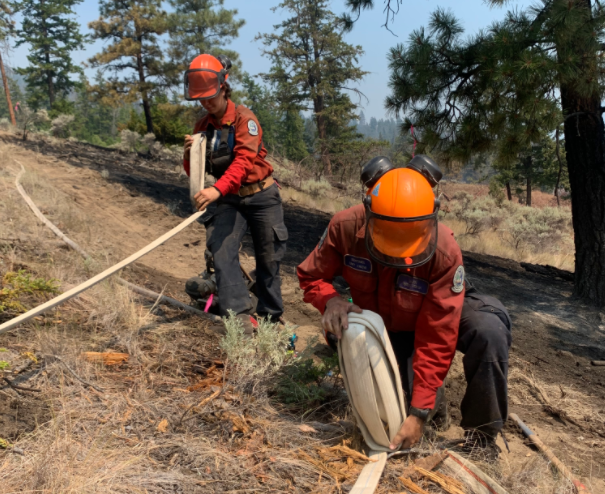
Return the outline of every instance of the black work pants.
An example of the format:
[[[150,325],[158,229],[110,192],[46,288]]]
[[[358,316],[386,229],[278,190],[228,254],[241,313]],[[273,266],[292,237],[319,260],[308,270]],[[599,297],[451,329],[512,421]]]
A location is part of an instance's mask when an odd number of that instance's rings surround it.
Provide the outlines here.
[[[471,288],[466,293],[460,322],[457,349],[464,354],[463,365],[467,388],[460,407],[462,416],[461,426],[465,429],[475,429],[495,437],[501,430],[508,414],[507,380],[508,368],[508,354],[512,339],[511,330],[512,324],[508,313],[500,301],[493,297],[480,294]],[[414,332],[388,332],[398,362],[403,385],[408,405],[413,394],[413,380],[412,361],[414,350]],[[441,404],[436,403],[435,409]]]
[[[274,184],[264,190],[246,198],[231,194],[219,199],[202,218],[207,231],[207,248],[213,256],[218,292],[219,308],[222,315],[227,315],[227,310],[233,310],[236,314],[257,312],[261,316],[268,316],[275,320],[281,316],[284,310],[281,294],[280,263],[285,253],[288,234],[283,218],[282,202],[278,187]],[[239,257],[240,244],[249,226],[252,235],[256,264],[256,289],[259,305],[254,309],[240,268]]]

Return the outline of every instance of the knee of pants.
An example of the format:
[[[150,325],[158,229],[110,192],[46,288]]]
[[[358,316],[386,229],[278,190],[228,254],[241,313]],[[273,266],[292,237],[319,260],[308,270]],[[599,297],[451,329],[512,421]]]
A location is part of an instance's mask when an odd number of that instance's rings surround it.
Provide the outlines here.
[[[484,317],[478,318],[469,333],[473,335],[472,341],[468,346],[467,352],[474,350],[480,352],[480,359],[484,361],[507,361],[509,349],[512,342],[511,332],[496,315],[490,314],[485,314]]]

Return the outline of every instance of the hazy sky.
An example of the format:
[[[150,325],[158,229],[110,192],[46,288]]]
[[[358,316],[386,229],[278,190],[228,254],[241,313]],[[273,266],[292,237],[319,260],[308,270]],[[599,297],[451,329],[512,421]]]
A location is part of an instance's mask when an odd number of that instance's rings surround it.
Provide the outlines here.
[[[364,70],[370,72],[358,86],[370,101],[362,100],[362,109],[368,119],[372,116],[382,119],[385,115],[384,100],[389,90],[387,84],[388,78],[387,53],[390,47],[405,41],[412,30],[427,24],[430,13],[438,7],[451,9],[462,22],[467,32],[472,33],[496,20],[502,19],[507,10],[501,8],[493,9],[488,7],[483,0],[405,0],[391,27],[396,36],[381,27],[385,19],[382,9],[383,0],[375,0],[375,10],[364,12],[351,33],[346,36],[347,42],[361,45],[366,52],[359,61]],[[261,44],[253,39],[259,33],[271,32],[274,25],[286,18],[285,12],[279,10],[274,13],[270,9],[278,4],[278,0],[225,0],[225,8],[238,9],[240,18],[247,22],[241,30],[239,37],[229,47],[239,53],[245,70],[253,75],[269,70],[269,61],[261,55]],[[85,0],[75,8],[84,32],[88,32],[87,24],[98,17],[98,0]],[[10,65],[16,67],[27,65],[28,46],[24,45],[12,52],[9,61]],[[74,60],[81,62],[100,50],[102,44],[98,42],[87,46],[86,50],[74,54]],[[333,0],[331,6],[336,14],[344,11],[344,0]],[[526,0],[519,0],[516,5],[521,6],[533,3]],[[93,71],[88,71],[89,77],[93,75]]]

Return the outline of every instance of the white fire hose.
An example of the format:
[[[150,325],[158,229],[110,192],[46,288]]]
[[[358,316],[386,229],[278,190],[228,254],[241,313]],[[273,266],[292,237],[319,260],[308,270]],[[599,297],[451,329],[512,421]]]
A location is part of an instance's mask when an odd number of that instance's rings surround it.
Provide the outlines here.
[[[406,417],[405,398],[397,363],[383,320],[378,314],[365,310],[361,314],[349,313],[349,324],[338,344],[340,370],[353,411],[365,441],[371,450],[369,456],[372,461],[364,467],[350,494],[370,494],[375,491],[386,464],[390,441],[394,438]]]
[[[153,242],[122,261],[83,283],[37,307],[0,325],[0,334],[11,330],[31,319],[52,309],[64,303],[124,268],[155,249],[196,221],[205,211],[200,211],[193,214],[187,219],[171,230]],[[205,172],[205,136],[201,134],[195,134],[191,150],[190,195],[195,212],[195,203],[193,199],[196,193],[203,188]],[[68,238],[57,228],[47,220],[24,190],[20,183],[20,179],[25,170],[23,167],[16,180],[17,188],[35,214],[63,240],[71,247],[86,257],[89,257],[80,247]],[[132,284],[124,280],[119,281],[134,291],[148,297],[152,296],[162,302],[172,304],[209,319],[216,321],[221,319],[197,310],[181,302],[150,291]]]

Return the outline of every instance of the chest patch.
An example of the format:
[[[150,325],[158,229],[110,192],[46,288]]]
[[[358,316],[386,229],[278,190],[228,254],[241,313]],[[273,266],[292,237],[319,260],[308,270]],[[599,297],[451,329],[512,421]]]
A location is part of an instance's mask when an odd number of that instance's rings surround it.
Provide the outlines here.
[[[367,273],[372,273],[372,264],[370,260],[365,258],[358,257],[350,255],[345,255],[344,260],[344,264],[349,267],[355,270]]]
[[[396,284],[397,288],[425,295],[428,293],[429,287],[429,283],[425,280],[418,278],[413,277],[409,275],[404,274],[400,274],[397,278],[397,282]]]
[[[248,128],[249,134],[253,136],[257,136],[258,134],[258,127],[255,121],[253,120],[249,120],[247,124]]]

